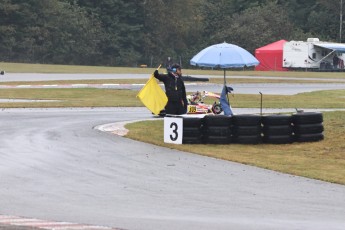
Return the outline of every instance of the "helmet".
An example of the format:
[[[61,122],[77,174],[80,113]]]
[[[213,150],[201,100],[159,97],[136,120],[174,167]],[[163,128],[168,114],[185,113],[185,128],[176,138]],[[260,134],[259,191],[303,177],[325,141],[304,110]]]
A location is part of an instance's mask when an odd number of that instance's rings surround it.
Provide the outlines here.
[[[177,70],[178,69],[179,69],[181,70],[181,66],[178,64],[176,63],[172,65],[169,70],[170,71],[175,73]]]

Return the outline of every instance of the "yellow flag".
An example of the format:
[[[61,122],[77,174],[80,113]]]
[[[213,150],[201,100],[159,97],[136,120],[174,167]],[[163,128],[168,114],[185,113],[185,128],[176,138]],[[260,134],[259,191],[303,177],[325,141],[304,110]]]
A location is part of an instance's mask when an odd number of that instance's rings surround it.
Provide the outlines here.
[[[140,91],[137,96],[141,101],[150,111],[156,115],[158,115],[159,114],[161,110],[163,110],[168,100],[166,95],[165,93],[159,85],[154,77],[153,73],[150,78],[143,88]]]

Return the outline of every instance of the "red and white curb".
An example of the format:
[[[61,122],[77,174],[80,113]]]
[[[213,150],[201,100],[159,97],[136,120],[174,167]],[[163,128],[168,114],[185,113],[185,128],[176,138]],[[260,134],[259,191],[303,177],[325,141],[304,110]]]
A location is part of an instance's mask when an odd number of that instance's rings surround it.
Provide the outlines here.
[[[38,219],[21,217],[15,216],[4,215],[0,215],[0,225],[5,225],[25,227],[41,229],[52,230],[120,230],[122,229],[102,226],[85,225],[67,222],[59,222],[47,221]]]
[[[157,120],[157,118],[152,118],[154,119],[144,119],[127,121],[112,123],[107,124],[99,125],[93,128],[103,132],[107,132],[115,134],[121,136],[126,136],[129,130],[124,127],[126,124],[135,122],[151,120]]]

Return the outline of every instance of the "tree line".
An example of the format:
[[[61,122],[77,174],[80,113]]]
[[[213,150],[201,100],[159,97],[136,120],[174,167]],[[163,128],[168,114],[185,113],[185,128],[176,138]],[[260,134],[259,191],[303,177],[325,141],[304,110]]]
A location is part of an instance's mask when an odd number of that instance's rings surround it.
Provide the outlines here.
[[[189,60],[198,52],[209,45],[226,42],[238,45],[253,53],[255,49],[280,39],[291,40],[305,40],[309,37],[317,37],[324,41],[343,42],[342,18],[343,0],[182,0],[30,0],[0,0],[0,61],[10,62],[115,66],[136,66],[143,64],[154,67],[163,62],[169,57],[185,66],[189,66]]]

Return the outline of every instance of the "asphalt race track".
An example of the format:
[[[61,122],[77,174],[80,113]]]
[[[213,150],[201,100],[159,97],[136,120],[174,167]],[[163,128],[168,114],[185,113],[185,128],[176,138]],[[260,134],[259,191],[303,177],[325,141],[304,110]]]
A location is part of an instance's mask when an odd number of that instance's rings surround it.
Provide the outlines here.
[[[292,95],[297,93],[310,92],[320,90],[324,90],[345,89],[345,83],[326,83],[328,84],[318,83],[303,84],[295,83],[273,84],[258,83],[244,84],[231,84],[231,77],[227,77],[227,82],[228,86],[232,86],[234,89],[234,94],[260,94],[260,91],[263,95],[268,94]],[[38,74],[8,73],[0,78],[0,82],[33,81],[67,80],[78,80],[101,79],[148,79],[150,75],[144,74]],[[37,87],[49,88],[82,87],[89,87],[106,88],[125,89],[140,90],[143,86],[143,84],[124,84],[84,85],[77,84],[73,85],[63,85],[61,86],[48,84],[40,86],[21,85],[17,86],[22,88]],[[198,83],[192,82],[186,82],[186,89],[188,92],[203,91],[205,90],[217,93],[221,93],[223,85],[199,82]],[[236,78],[248,78],[263,79],[267,78],[272,79],[272,77],[256,77],[236,76]],[[204,75],[196,75],[192,77],[206,78]],[[206,76],[210,78],[218,78],[223,76]],[[314,80],[313,78],[305,78],[302,80]],[[329,81],[333,80],[342,81],[338,79],[326,79]],[[0,88],[9,88],[6,86],[0,86]],[[276,79],[283,78],[281,77],[276,77]]]
[[[83,224],[106,226],[131,230],[142,230],[161,229],[174,230],[178,229],[199,230],[219,229],[260,230],[278,229],[343,230],[345,225],[345,186],[283,174],[263,169],[173,150],[139,142],[95,129],[98,125],[144,119],[152,119],[152,115],[144,108],[87,108],[83,109],[68,108],[64,109],[0,109],[0,215],[10,215],[54,221],[64,221]]]

